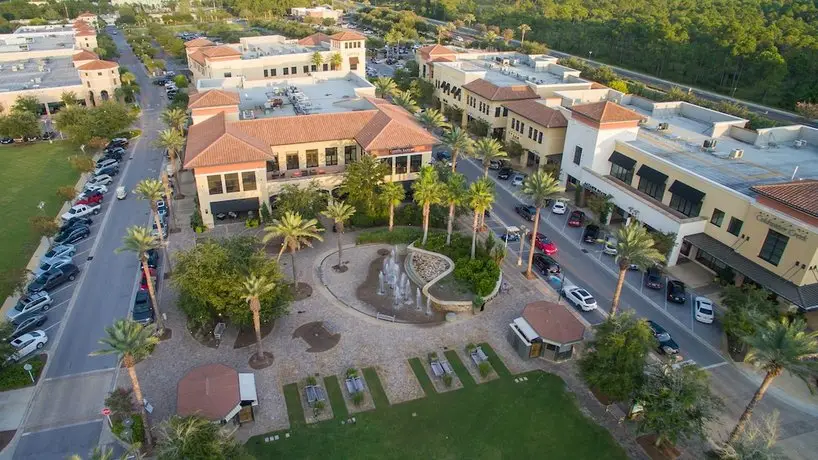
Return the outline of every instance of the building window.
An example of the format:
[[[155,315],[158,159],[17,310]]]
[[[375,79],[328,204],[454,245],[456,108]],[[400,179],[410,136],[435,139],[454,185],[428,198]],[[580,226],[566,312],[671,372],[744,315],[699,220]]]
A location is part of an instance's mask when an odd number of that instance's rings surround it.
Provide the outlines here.
[[[506,117],[508,114],[508,109],[505,107],[503,107],[502,114],[502,116]]]
[[[579,165],[580,165],[581,161],[582,153],[582,148],[576,145],[573,160],[574,164]]]
[[[714,209],[714,210],[711,217],[710,223],[720,228],[722,224],[725,216],[724,212],[718,209]]]
[[[269,77],[269,73],[268,69],[264,69],[263,72],[265,78]]]
[[[412,155],[410,158],[410,172],[415,173],[420,171],[422,164],[422,155],[418,154],[416,155]]]
[[[299,169],[299,160],[298,153],[288,153],[287,155],[286,153],[287,170],[295,170]]]
[[[357,70],[357,68],[358,64],[356,63],[350,63],[350,70]]]
[[[306,153],[306,166],[309,168],[313,168],[318,166],[318,150],[307,150]]]
[[[291,73],[292,75],[296,75],[297,73],[297,68],[296,66],[292,66],[291,69]]]
[[[325,148],[325,158],[326,166],[334,166],[338,164],[338,159],[337,148],[333,147],[334,148]]]
[[[526,123],[520,122],[519,128],[519,132],[522,134],[524,132],[525,124]]]
[[[538,143],[541,144],[542,144],[543,140],[543,133],[541,132],[539,132],[538,137]]]
[[[701,209],[701,202],[693,202],[684,197],[677,194],[673,194],[670,203],[670,207],[689,217],[699,216],[698,215]]]
[[[407,171],[407,157],[405,156],[402,156],[395,158],[395,170],[396,174],[405,174]]]
[[[224,178],[225,188],[227,193],[232,193],[239,192],[240,190],[239,180],[238,173],[232,173],[228,174],[225,174]]]
[[[266,171],[269,172],[275,172],[275,173],[279,172],[279,165],[277,156],[276,156],[272,159],[267,161],[266,164]]]
[[[102,72],[98,72],[98,76],[102,76],[103,75]]]
[[[309,71],[309,67],[308,65],[304,65],[303,68],[303,73],[309,73],[310,69]]]
[[[612,163],[611,168],[611,176],[631,186],[633,175],[633,169],[627,169],[615,163]]]
[[[313,64],[312,66],[311,64],[311,71],[315,72],[316,70],[317,72],[317,66]]]
[[[495,117],[500,117],[502,112],[501,107],[496,107],[495,110]]]
[[[289,75],[289,68],[285,67],[283,69],[283,75]]]
[[[726,265],[708,253],[701,249],[699,249],[696,255],[696,259],[698,262],[714,271],[714,272],[719,273],[726,268]]]
[[[224,76],[225,78],[229,78],[232,77],[232,72],[224,72]]]
[[[277,75],[277,69],[270,69],[271,76],[274,77]]]
[[[652,182],[648,180],[641,176],[638,186],[638,190],[650,196],[656,200],[661,202],[663,197],[664,191],[664,184],[659,184]]]
[[[734,217],[731,217],[727,230],[727,232],[735,236],[739,236],[743,225],[743,221]]]
[[[386,165],[390,175],[392,174],[393,168],[393,161],[391,157],[387,157],[382,159],[381,162]]]
[[[759,258],[777,266],[780,261],[789,239],[790,238],[774,230],[770,229],[759,254]]]
[[[222,180],[221,175],[211,175],[207,176],[208,188],[210,195],[215,195],[222,194],[223,192]]]
[[[244,191],[252,191],[257,190],[256,177],[255,172],[251,171],[249,172],[245,172],[241,173],[242,181],[242,186]]]
[[[325,63],[324,65],[323,63],[323,71],[327,71],[329,69],[329,65]]]
[[[347,145],[349,146],[345,146],[345,164],[349,164],[355,162],[356,160],[357,146],[353,145]]]
[[[528,138],[530,139],[532,138],[533,128],[530,126],[529,125],[528,132]]]

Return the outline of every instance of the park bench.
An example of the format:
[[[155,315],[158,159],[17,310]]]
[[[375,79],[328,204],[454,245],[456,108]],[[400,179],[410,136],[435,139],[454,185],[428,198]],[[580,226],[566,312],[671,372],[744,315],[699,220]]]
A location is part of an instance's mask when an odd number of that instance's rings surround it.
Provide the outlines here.
[[[360,377],[356,376],[356,377],[347,378],[345,382],[348,392],[352,394],[363,391],[364,389],[363,383]]]
[[[453,369],[448,361],[442,360],[444,361],[440,361],[440,363],[444,370],[446,374],[454,374],[454,370]]]
[[[470,353],[470,355],[474,363],[478,366],[483,362],[488,360],[488,356],[484,353],[480,347],[477,347],[475,350]]]
[[[436,377],[440,377],[445,373],[443,368],[439,361],[435,360],[430,362],[433,373]]]
[[[320,401],[324,401],[325,397],[322,388],[314,385],[307,385],[305,389],[309,405],[312,406],[315,402]]]

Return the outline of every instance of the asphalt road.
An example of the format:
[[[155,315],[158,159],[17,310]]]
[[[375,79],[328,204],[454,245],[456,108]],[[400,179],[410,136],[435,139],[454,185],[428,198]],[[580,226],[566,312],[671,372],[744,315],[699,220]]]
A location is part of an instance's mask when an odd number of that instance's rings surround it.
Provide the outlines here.
[[[167,100],[158,88],[153,85],[121,35],[112,36],[121,53],[120,64],[127,67],[135,74],[142,89],[139,99],[144,112],[141,121],[142,136],[130,144],[131,158],[124,163],[120,174],[109,188],[102,213],[95,218],[91,238],[80,244],[75,260],[81,264],[81,276],[71,285],[55,290],[55,308],[49,314],[48,332],[52,343],[45,379],[39,387],[24,424],[23,434],[14,453],[14,459],[61,460],[74,453],[84,454],[99,443],[102,424],[101,410],[105,396],[115,381],[115,357],[90,357],[90,353],[100,348],[98,341],[104,334],[104,328],[115,320],[129,315],[138,280],[138,261],[133,253],[116,253],[127,227],[149,223],[149,204],[131,195],[119,202],[112,194],[118,184],[130,191],[141,179],[158,176],[162,163],[162,153],[151,145],[160,126],[159,116]]]

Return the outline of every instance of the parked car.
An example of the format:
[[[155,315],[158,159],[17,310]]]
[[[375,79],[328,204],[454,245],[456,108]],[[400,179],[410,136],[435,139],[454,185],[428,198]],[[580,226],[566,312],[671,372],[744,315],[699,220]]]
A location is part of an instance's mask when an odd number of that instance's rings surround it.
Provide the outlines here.
[[[79,272],[78,267],[72,263],[58,268],[55,268],[48,271],[39,276],[27,286],[27,291],[30,293],[51,289],[61,285],[67,282],[75,280]]]
[[[25,334],[11,341],[11,345],[16,349],[15,353],[8,359],[15,361],[15,362],[20,360],[37,350],[42,349],[48,341],[46,334],[42,330],[37,330]]]
[[[565,203],[561,201],[555,201],[553,205],[551,210],[553,214],[562,215],[566,214],[567,208],[567,207]]]
[[[98,192],[95,192],[88,195],[89,196],[84,196],[78,200],[73,204],[78,205],[82,204],[87,205],[93,205],[100,204],[103,200],[104,195]]]
[[[536,214],[536,207],[529,205],[516,205],[515,208],[515,212],[523,218],[529,221],[534,221]]]
[[[120,162],[122,158],[126,152],[123,148],[115,147],[115,148],[108,150],[104,152],[104,158],[108,159],[112,159]]]
[[[79,217],[63,223],[59,229],[58,233],[62,233],[66,231],[75,227],[82,226],[92,226],[92,219],[89,217]]]
[[[586,226],[583,235],[583,242],[587,243],[591,243],[593,244],[597,243],[600,233],[600,227],[594,224],[590,224]]]
[[[113,180],[111,176],[107,174],[98,174],[99,168],[95,170],[94,176],[90,178],[86,184],[86,186],[91,185],[101,185],[106,186],[110,184]]]
[[[520,240],[520,233],[516,232],[511,232],[507,231],[502,235],[501,235],[500,239],[505,242],[516,242]]]
[[[69,221],[75,218],[87,216],[92,214],[95,215],[99,213],[101,208],[100,204],[91,205],[81,204],[72,206],[68,211],[61,216],[64,221]]]
[[[106,145],[105,149],[119,148],[123,148],[127,146],[129,142],[128,141],[127,139],[123,138],[114,138]]]
[[[550,256],[558,252],[558,249],[555,243],[546,236],[538,232],[535,238],[535,248]]]
[[[148,260],[148,264],[149,268],[153,268],[154,269],[158,267],[159,261],[159,254],[158,250],[154,249],[150,249],[147,254]]]
[[[68,256],[64,256],[62,257],[53,259],[48,262],[42,263],[33,271],[34,276],[39,276],[44,273],[54,268],[58,268],[73,262],[72,257]]]
[[[702,296],[696,296],[694,303],[694,307],[695,319],[701,323],[712,324],[714,320],[714,310],[712,300]]]
[[[47,316],[43,314],[36,314],[22,320],[17,326],[12,333],[11,338],[12,340],[41,327],[47,320]]]
[[[682,304],[686,303],[686,297],[685,286],[683,282],[676,280],[668,280],[667,287],[667,300],[676,303]]]
[[[141,290],[136,293],[132,313],[132,317],[133,321],[143,324],[148,324],[154,321],[154,315],[149,293]]]
[[[165,220],[166,222],[168,209],[164,200],[158,200],[156,203],[157,208],[157,212],[163,220],[164,222]]]
[[[489,167],[490,170],[497,170],[501,169],[502,165],[501,161],[499,160],[490,160]]]
[[[167,238],[168,234],[168,229],[167,222],[163,220],[162,225],[162,238]],[[155,220],[153,221],[152,230],[152,234],[158,238],[159,234],[159,232]]]
[[[114,159],[110,158],[100,158],[96,163],[96,167],[97,169],[102,168],[109,166],[118,164],[118,161]]]
[[[567,299],[572,304],[576,307],[586,312],[594,310],[598,308],[597,302],[591,294],[586,290],[573,285],[567,285],[562,288],[561,295]]]
[[[578,210],[574,210],[570,215],[567,224],[572,227],[580,227],[584,224],[585,220],[585,216],[584,212]]]
[[[87,238],[90,236],[90,227],[83,225],[69,228],[64,232],[59,233],[54,239],[54,243],[63,244],[74,244]]]
[[[439,161],[444,162],[451,161],[451,155],[450,151],[442,150],[435,153],[435,159]]]
[[[508,180],[513,172],[512,168],[504,167],[499,170],[498,174],[498,178],[502,180]]]
[[[525,179],[525,175],[519,174],[515,174],[511,181],[511,185],[516,187],[517,186],[521,186],[523,183]]]
[[[53,300],[47,292],[37,292],[21,296],[13,308],[9,309],[7,313],[7,319],[14,324],[18,324],[23,320],[37,313],[49,310],[53,304]]]
[[[87,191],[94,192],[107,193],[108,189],[105,185],[98,184],[94,184],[86,183],[84,190]]]
[[[618,241],[613,236],[608,236],[605,240],[603,250],[602,252],[607,255],[616,256],[618,253],[617,245],[618,247]]]
[[[561,273],[561,269],[559,265],[556,260],[551,257],[541,253],[535,253],[533,259],[533,265],[544,275],[558,274]]]
[[[0,144],[8,145],[9,144],[13,144],[14,142],[14,140],[12,138],[8,137],[3,137],[5,138],[0,138]]]
[[[45,131],[40,137],[41,140],[50,140],[56,138],[56,133],[55,133],[51,131]]]
[[[679,346],[665,329],[658,324],[651,320],[647,320],[649,326],[658,342],[657,349],[659,353],[671,355],[678,354],[679,350]]]
[[[646,271],[645,280],[645,286],[651,289],[657,290],[662,288],[662,274],[661,269],[657,266],[652,266]]]
[[[115,164],[116,165],[112,165],[105,167],[95,169],[95,175],[106,175],[112,178],[119,174],[120,170],[119,165]]]
[[[143,270],[140,268],[141,275],[140,280],[140,290],[147,291],[148,289],[148,283]],[[149,271],[150,275],[155,287],[156,287],[157,276],[156,275],[156,269],[149,267]]]
[[[76,249],[73,245],[67,244],[65,245],[56,245],[51,247],[40,259],[40,263],[45,263],[50,261],[54,259],[66,256],[72,256],[76,253]]]

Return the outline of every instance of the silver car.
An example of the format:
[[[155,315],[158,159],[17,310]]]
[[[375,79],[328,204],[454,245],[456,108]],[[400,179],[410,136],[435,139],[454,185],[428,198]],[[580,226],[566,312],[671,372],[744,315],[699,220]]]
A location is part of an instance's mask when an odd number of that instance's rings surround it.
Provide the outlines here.
[[[60,244],[53,247],[42,256],[40,262],[41,264],[48,263],[66,256],[70,257],[76,254],[76,249],[74,245],[70,244]]]
[[[54,257],[47,262],[41,263],[33,272],[35,277],[37,277],[53,268],[58,268],[73,262],[73,260],[71,256]]]
[[[26,318],[35,314],[49,310],[54,301],[46,291],[41,291],[26,295],[20,298],[15,306],[7,311],[7,319],[13,323],[17,324]]]

